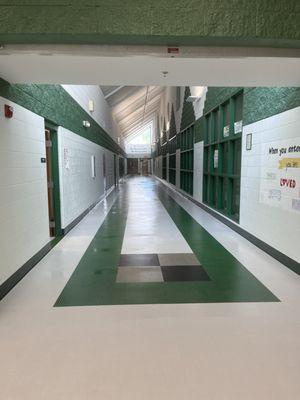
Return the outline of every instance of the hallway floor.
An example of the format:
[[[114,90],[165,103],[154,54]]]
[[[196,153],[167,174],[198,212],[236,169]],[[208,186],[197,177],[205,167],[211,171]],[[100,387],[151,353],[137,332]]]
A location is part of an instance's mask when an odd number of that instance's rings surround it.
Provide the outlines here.
[[[179,194],[173,192],[152,178],[137,177],[130,179],[96,207],[18,284],[0,304],[0,375],[1,399],[10,400],[104,399],[109,400],[188,399],[223,400],[298,399],[300,391],[300,322],[299,315],[300,293],[300,280],[298,276]]]

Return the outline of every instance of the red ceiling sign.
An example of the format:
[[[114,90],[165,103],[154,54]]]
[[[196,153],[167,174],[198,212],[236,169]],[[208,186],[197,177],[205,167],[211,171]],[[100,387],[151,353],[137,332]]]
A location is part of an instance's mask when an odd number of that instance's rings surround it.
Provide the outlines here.
[[[168,54],[179,54],[179,47],[168,47],[167,50]]]

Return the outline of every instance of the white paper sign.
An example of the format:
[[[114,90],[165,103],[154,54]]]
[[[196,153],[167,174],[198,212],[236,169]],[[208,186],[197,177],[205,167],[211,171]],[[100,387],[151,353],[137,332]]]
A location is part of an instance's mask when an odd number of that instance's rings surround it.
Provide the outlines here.
[[[240,121],[236,121],[234,124],[234,134],[238,134],[238,133],[242,132],[243,122],[241,119]]]
[[[215,150],[214,153],[214,167],[215,169],[218,168],[218,150]]]
[[[248,134],[246,136],[246,150],[248,151],[252,149],[252,133]]]
[[[91,157],[91,176],[94,180],[96,177],[96,166],[95,157],[93,154]]]
[[[132,144],[128,143],[127,145],[126,143],[126,153],[131,154],[147,154],[151,153],[151,144]]]
[[[281,132],[283,139],[265,143],[261,147],[262,152],[260,155],[260,160],[259,164],[261,169],[260,174],[261,178],[260,183],[260,202],[292,212],[296,213],[300,213],[300,147],[299,138],[284,138],[287,134],[286,127],[282,127]]]
[[[229,135],[230,129],[229,125],[228,125],[224,127],[223,130],[223,135],[224,137],[228,137]]]

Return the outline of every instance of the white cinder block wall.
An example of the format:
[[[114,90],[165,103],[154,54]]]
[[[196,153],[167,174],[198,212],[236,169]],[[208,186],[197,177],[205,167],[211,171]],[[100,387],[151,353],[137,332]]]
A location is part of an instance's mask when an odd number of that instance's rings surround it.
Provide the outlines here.
[[[121,135],[119,127],[112,115],[111,109],[106,101],[102,92],[99,86],[95,85],[61,85],[77,103],[107,132],[108,132],[115,141],[118,142],[118,137],[121,137]],[[88,105],[91,99],[94,103],[94,111],[90,113]]]
[[[59,161],[60,181],[61,218],[62,228],[66,227],[92,205],[104,196],[103,156],[105,153],[106,169],[106,189],[110,188],[114,183],[114,158],[113,153],[62,127],[58,127],[58,134]],[[94,179],[92,176],[92,156],[95,156],[96,175]]]
[[[194,167],[193,182],[193,196],[197,201],[202,202],[203,180],[203,166],[204,146],[204,142],[202,141],[200,142],[194,143],[194,162],[193,169]]]
[[[4,103],[14,106],[14,115],[12,119],[6,119],[1,112],[0,117],[0,256],[0,284],[2,283],[43,247],[49,240],[49,227],[46,164],[41,162],[41,158],[45,156],[45,142],[44,119],[20,106],[0,97],[0,109],[4,110]]]
[[[0,285],[46,245],[50,241],[49,228],[47,181],[46,164],[41,162],[41,158],[46,158],[45,141],[45,126],[44,119],[20,106],[0,97],[0,107],[3,111],[4,103],[14,106],[14,115],[12,119],[6,119],[1,113],[0,118],[0,253],[1,257],[0,266]],[[99,200],[115,183],[115,170],[118,175],[118,162],[114,167],[114,154],[98,145],[93,143],[59,126],[58,132],[62,229],[72,222],[90,206]],[[74,99],[117,142],[120,135],[119,128],[113,118],[110,108],[104,98],[102,91],[98,86],[64,85],[64,88]],[[96,166],[96,177],[92,178],[91,155],[95,156]],[[88,107],[89,100],[94,100],[94,112],[89,112]],[[104,182],[103,169],[103,157],[105,153],[106,177]]]
[[[300,152],[288,151],[292,146],[300,146],[300,106],[246,126],[243,130],[242,155],[241,182],[240,215],[240,225],[246,230],[278,250],[300,263],[299,239],[300,235]],[[298,168],[280,168],[280,164],[287,158],[298,159]],[[246,150],[246,134],[252,134],[252,150]],[[287,149],[287,153],[270,153],[270,148],[277,149]],[[295,187],[290,187],[288,181],[284,185],[282,179],[295,181]]]

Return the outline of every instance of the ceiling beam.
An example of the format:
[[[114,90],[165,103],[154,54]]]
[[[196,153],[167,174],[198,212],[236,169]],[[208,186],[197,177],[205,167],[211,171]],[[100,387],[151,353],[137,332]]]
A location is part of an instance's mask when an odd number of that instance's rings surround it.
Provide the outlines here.
[[[125,86],[118,86],[118,87],[110,92],[106,95],[104,97],[106,100],[111,96],[116,93],[124,87]]]
[[[123,138],[125,142],[130,142],[132,140],[136,137],[142,134],[144,129],[140,128],[136,130],[135,130],[130,134]],[[144,127],[145,129],[149,127],[151,130],[151,138],[152,140],[153,132],[153,120],[150,120]]]
[[[131,108],[133,109],[129,111],[127,106],[127,109],[121,112],[121,111],[116,115],[115,113],[114,116],[118,122],[118,123],[122,124],[124,120],[125,121],[131,118],[139,112],[143,112],[144,107],[144,103],[141,102],[140,104],[135,106]],[[150,99],[149,98],[147,102],[146,111],[151,105],[155,104],[158,108],[160,104],[160,98],[157,96]]]
[[[151,114],[147,115],[142,126],[141,122],[143,121],[143,116],[141,116],[137,119],[134,122],[123,129],[122,128],[122,133],[123,137],[126,137],[136,130],[138,129],[142,129],[144,125],[145,126],[146,126],[150,123],[149,122],[156,120],[155,119],[156,112],[154,110]]]
[[[146,93],[146,89],[144,88],[136,94],[129,97],[115,107],[113,108],[113,112],[117,119],[119,114],[123,114],[128,112],[128,109],[136,108],[144,105],[144,102]],[[153,99],[155,97],[161,96],[162,90],[161,88],[155,88],[151,87],[148,93],[148,101]]]
[[[124,132],[131,128],[132,127],[138,125],[136,124],[140,124],[143,118],[143,113],[141,112],[137,113],[139,114],[135,114],[135,117],[130,119],[125,122],[124,120],[122,124],[119,124],[119,126],[122,132]],[[152,115],[155,113],[158,113],[158,108],[156,105],[152,105],[154,106],[148,108],[146,113],[145,115],[145,119],[147,119]]]

